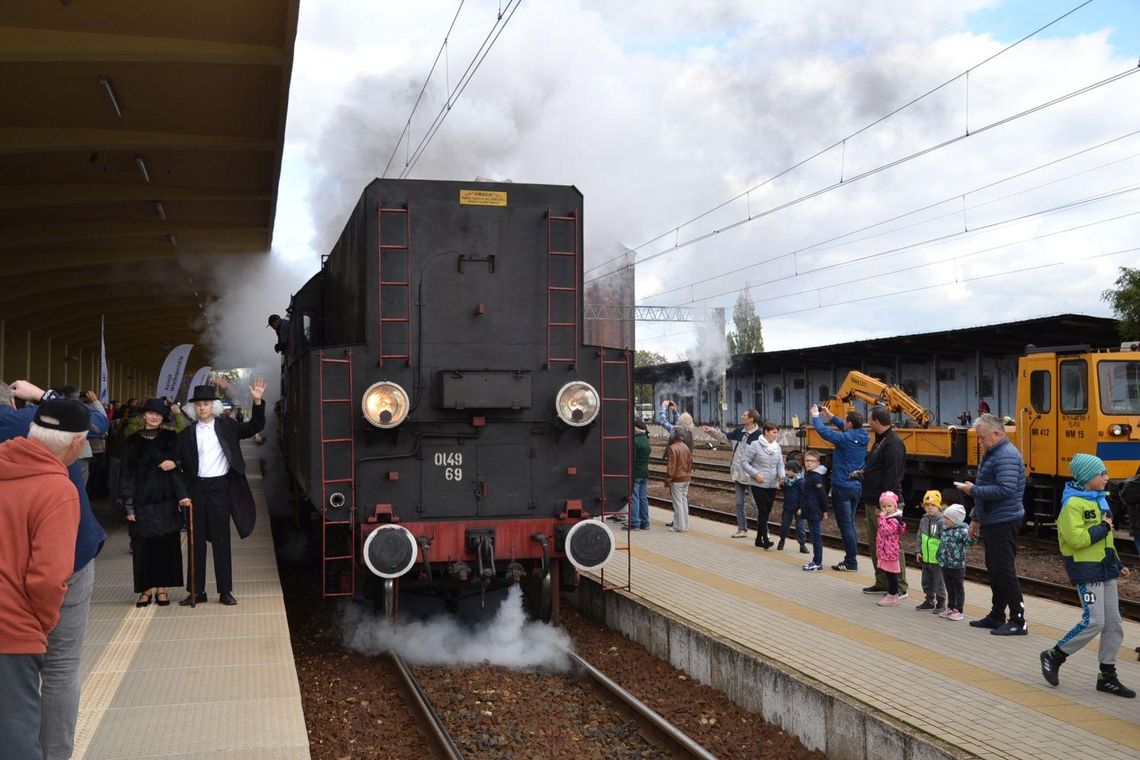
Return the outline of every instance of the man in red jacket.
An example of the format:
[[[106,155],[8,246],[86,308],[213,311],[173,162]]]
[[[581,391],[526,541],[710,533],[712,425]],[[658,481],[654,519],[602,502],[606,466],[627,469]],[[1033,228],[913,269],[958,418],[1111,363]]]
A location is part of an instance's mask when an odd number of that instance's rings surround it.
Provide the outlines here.
[[[69,478],[67,467],[78,459],[84,448],[90,423],[90,412],[81,402],[59,399],[39,405],[26,438],[15,438],[0,444],[0,694],[4,694],[4,707],[0,712],[0,753],[6,757],[42,758],[39,733],[41,706],[41,676],[48,635],[59,621],[60,610],[73,569],[80,510],[78,492]]]

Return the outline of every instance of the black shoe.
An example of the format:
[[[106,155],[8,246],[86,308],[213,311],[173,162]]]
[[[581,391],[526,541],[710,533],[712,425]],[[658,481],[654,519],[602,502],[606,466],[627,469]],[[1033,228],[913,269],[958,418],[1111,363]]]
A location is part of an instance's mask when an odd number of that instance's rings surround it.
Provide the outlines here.
[[[801,542],[799,549],[799,553],[804,554],[806,554],[811,553],[810,552],[806,545],[802,543]]]
[[[839,563],[831,566],[832,571],[843,572],[853,572],[858,569],[854,567],[850,567],[844,563]]]
[[[993,628],[990,632],[992,635],[1003,636],[1022,636],[1027,635],[1027,626],[1024,621],[1017,622],[1011,621]]]
[[[936,605],[934,599],[928,597],[921,604],[917,605],[915,609],[920,611],[929,610],[935,609]]]
[[[885,595],[888,593],[888,589],[887,589],[874,585],[867,587],[862,589],[862,593],[870,595]]]
[[[778,543],[776,548],[780,551],[784,550],[785,542],[782,538]]]
[[[190,606],[194,603],[206,603],[208,598],[206,593],[200,592],[192,597],[189,595],[179,602],[179,606],[185,607]]]
[[[1133,698],[1137,695],[1135,691],[1125,686],[1118,680],[1114,665],[1111,670],[1106,670],[1102,664],[1097,680],[1096,689],[1107,693],[1126,698]]]
[[[234,597],[231,592],[225,592],[220,595],[219,600],[223,605],[232,606],[236,605],[237,601]]]
[[[995,618],[988,615],[980,619],[968,622],[971,627],[987,629],[996,629],[1005,623],[1004,618]]]
[[[666,522],[665,527],[672,528],[674,525],[675,524],[671,521],[667,523]]]
[[[1051,649],[1041,652],[1039,657],[1042,675],[1050,685],[1055,686],[1059,685],[1059,669],[1067,657],[1062,654],[1059,658],[1052,647]]]

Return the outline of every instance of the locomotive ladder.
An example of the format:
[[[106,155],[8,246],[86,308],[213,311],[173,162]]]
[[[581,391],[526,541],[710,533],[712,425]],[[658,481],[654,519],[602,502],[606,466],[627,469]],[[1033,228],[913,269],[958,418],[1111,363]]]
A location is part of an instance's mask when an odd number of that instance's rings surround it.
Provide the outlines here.
[[[355,485],[354,481],[355,461],[352,432],[353,412],[352,373],[352,351],[344,350],[344,358],[327,358],[324,351],[319,352],[319,368],[321,483],[322,593],[324,597],[352,596],[355,592]],[[338,448],[342,454],[346,444],[348,450],[347,477],[329,478],[329,461]],[[334,414],[343,415],[344,426],[341,435],[330,436],[327,430],[329,419]],[[345,501],[339,508],[330,505],[330,495],[335,491],[345,492]],[[329,513],[347,511],[347,519],[338,519]],[[330,590],[329,577],[336,579],[336,588]]]
[[[378,325],[378,367],[383,367],[386,360],[404,360],[407,367],[412,365],[412,340],[411,317],[412,300],[411,281],[411,249],[410,200],[406,208],[386,208],[380,203],[377,210],[378,256],[377,262],[378,292],[377,307],[379,320]],[[385,287],[403,289],[404,310],[386,316],[384,310],[384,291]],[[386,251],[403,252],[405,262],[403,280],[390,273],[385,275],[384,260]],[[384,235],[384,215],[393,217],[390,223],[400,224],[399,216],[403,216],[404,233],[403,242],[386,243]],[[391,341],[386,340],[386,326],[404,324],[406,338],[405,353],[397,353],[398,347],[390,345]]]
[[[552,369],[555,364],[568,364],[572,370],[577,367],[579,338],[578,319],[581,300],[579,290],[579,241],[578,214],[576,210],[565,216],[556,216],[548,207],[546,216],[547,224],[547,304],[546,369]],[[566,321],[563,314],[560,319],[555,319],[555,301],[559,293],[568,293],[572,299],[571,321]],[[555,226],[572,225],[564,240],[572,242],[572,250],[558,250],[554,248]],[[569,281],[555,277],[556,269],[565,270],[555,264],[561,259],[569,259]],[[565,337],[568,332],[570,337],[568,341],[556,341],[555,336]],[[562,346],[562,352],[555,353],[556,343]],[[571,355],[568,346],[573,346]],[[565,296],[561,300],[565,305]]]
[[[607,349],[599,347],[600,380],[598,389],[601,403],[599,415],[599,425],[601,436],[601,519],[605,520],[607,513],[607,484],[613,480],[625,480],[625,494],[629,497],[627,524],[631,523],[633,510],[632,495],[633,484],[632,469],[633,462],[632,437],[633,404],[632,393],[632,353],[628,350],[620,350],[620,359],[607,358]],[[632,560],[630,549],[633,530],[626,532],[627,540],[624,545],[617,544],[614,551],[625,552],[627,557],[625,584],[607,583],[605,576],[605,567],[601,571],[601,582],[603,590],[629,590],[631,586]],[[623,445],[623,456],[619,458],[624,464],[620,472],[607,468],[607,451],[612,447],[617,446],[619,441]],[[606,385],[607,368],[620,368],[621,381],[616,389],[612,383]],[[619,420],[620,432],[613,430],[613,419]]]

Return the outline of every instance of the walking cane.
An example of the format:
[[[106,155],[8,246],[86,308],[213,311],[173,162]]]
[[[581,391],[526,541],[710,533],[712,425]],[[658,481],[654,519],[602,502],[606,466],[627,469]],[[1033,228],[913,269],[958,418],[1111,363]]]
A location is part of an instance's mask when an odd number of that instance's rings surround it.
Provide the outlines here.
[[[194,546],[195,537],[194,534],[193,502],[188,507],[188,535],[189,557],[189,576],[190,608],[196,607],[196,584]]]

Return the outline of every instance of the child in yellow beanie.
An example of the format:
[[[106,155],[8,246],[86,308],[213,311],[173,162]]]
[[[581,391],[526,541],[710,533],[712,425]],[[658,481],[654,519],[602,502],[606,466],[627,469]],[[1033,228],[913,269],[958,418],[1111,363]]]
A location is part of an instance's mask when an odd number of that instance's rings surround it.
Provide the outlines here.
[[[946,609],[947,592],[937,554],[943,528],[942,499],[941,493],[936,490],[928,490],[923,497],[922,507],[925,513],[920,522],[917,539],[917,558],[922,569],[922,584],[925,600],[915,608],[919,611],[931,611],[938,615]]]

